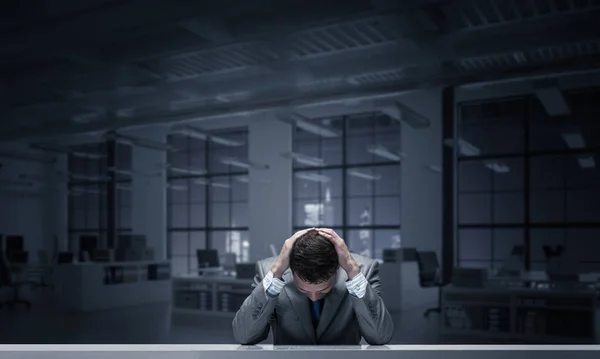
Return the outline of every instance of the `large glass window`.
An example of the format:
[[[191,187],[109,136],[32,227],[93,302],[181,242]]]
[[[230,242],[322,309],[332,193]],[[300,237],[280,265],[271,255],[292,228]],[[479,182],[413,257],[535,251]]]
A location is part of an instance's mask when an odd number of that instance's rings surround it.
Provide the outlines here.
[[[132,146],[113,142],[114,150],[109,149],[110,143],[104,142],[102,143],[88,144],[71,147],[68,157],[68,171],[63,175],[68,182],[69,194],[68,206],[69,218],[68,222],[69,230],[69,250],[78,251],[79,247],[79,237],[84,236],[95,236],[98,240],[98,246],[106,248],[108,235],[112,223],[116,232],[131,232],[131,178]],[[115,173],[115,181],[111,181],[111,173]],[[109,198],[111,194],[115,196],[113,202]],[[113,151],[114,157],[108,152]],[[113,216],[114,220],[108,220]],[[113,203],[112,210],[110,203]]]
[[[544,245],[563,245],[568,253],[578,260],[582,270],[599,268],[600,229],[600,173],[597,164],[600,153],[600,124],[597,120],[600,110],[600,91],[594,89],[563,93],[571,110],[568,116],[550,117],[535,96],[488,101],[481,103],[465,103],[460,105],[457,145],[458,161],[457,204],[458,231],[457,235],[458,261],[461,266],[485,266],[499,269],[515,245],[524,245],[529,256],[526,264],[533,269],[544,269],[546,264],[542,249]]]
[[[193,273],[197,271],[196,250],[201,249],[217,249],[222,256],[227,253],[234,253],[238,262],[249,262],[248,213],[248,163],[247,130],[237,130],[203,136],[199,134],[170,135],[168,142],[176,150],[168,154],[168,241],[168,257],[172,259],[173,274]]]
[[[296,230],[313,226],[322,226],[332,228],[345,239],[351,251],[375,258],[381,258],[383,249],[400,246],[400,182],[401,172],[400,123],[378,112],[358,115],[306,120],[297,122],[294,128],[293,151],[290,155],[294,162],[294,226]]]

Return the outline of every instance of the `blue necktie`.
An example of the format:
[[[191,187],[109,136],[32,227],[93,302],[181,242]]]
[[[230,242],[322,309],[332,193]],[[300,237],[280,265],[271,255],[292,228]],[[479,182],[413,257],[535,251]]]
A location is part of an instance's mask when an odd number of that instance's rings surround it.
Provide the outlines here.
[[[318,301],[313,301],[313,312],[315,316],[315,318],[317,322],[320,320],[321,312],[320,302]]]

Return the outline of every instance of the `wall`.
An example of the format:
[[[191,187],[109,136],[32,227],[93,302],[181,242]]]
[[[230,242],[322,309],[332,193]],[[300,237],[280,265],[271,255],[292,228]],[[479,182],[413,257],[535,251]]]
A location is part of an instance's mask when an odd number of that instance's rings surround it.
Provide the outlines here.
[[[154,249],[156,259],[166,259],[166,251],[167,222],[166,213],[167,204],[166,195],[166,173],[164,165],[167,161],[167,152],[137,146],[133,148],[132,161],[134,175],[132,179],[132,191],[131,224],[133,233],[145,235],[147,246]],[[139,129],[130,134],[142,138],[166,144],[166,129],[160,126]]]

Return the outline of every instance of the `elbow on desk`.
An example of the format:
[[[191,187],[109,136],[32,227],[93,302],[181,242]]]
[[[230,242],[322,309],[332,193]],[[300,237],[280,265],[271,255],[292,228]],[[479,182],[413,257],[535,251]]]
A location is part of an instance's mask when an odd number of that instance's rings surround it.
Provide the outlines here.
[[[375,336],[364,337],[365,341],[370,345],[385,345],[389,344],[392,339],[394,330],[394,325],[392,319],[388,318],[387,324]]]

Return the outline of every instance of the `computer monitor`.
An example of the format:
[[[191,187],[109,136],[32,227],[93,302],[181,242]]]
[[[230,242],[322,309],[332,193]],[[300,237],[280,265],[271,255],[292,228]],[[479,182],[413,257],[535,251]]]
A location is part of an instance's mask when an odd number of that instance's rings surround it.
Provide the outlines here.
[[[239,263],[237,264],[236,265],[236,278],[241,279],[252,279],[255,277],[256,273],[256,264],[252,263]]]
[[[7,258],[10,263],[17,264],[27,264],[28,262],[28,252],[24,251],[14,251],[9,254],[8,258]]]
[[[82,252],[86,252],[89,254],[90,258],[93,257],[93,253],[98,247],[98,237],[93,235],[81,235],[79,238],[79,249],[80,253]]]
[[[74,261],[74,254],[71,252],[59,252],[57,255],[57,264],[72,264]]]
[[[211,249],[207,249],[203,250],[197,250],[197,254],[198,266],[199,269],[204,268],[215,268],[220,266],[219,259],[219,255],[217,250]]]
[[[18,236],[12,235],[10,236],[6,236],[5,240],[6,252],[7,254],[13,252],[23,251],[24,249],[24,240],[23,236]]]
[[[511,255],[522,256],[525,254],[525,250],[524,246],[520,245],[516,245],[512,247]]]

